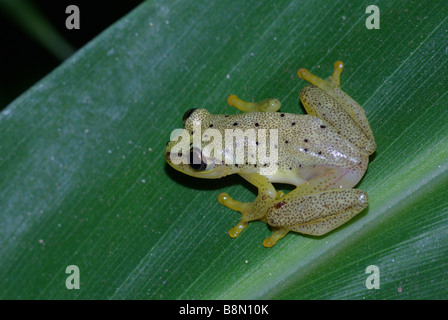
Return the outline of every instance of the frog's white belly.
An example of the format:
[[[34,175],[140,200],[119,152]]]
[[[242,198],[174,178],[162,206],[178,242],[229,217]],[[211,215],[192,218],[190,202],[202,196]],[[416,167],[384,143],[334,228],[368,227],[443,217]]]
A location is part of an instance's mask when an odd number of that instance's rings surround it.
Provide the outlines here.
[[[353,188],[362,178],[367,168],[368,162],[368,157],[363,157],[360,163],[350,168],[338,168],[327,166],[317,166],[310,168],[305,168],[293,170],[279,170],[274,174],[266,176],[271,183],[283,183],[298,186],[304,183],[320,176],[329,171],[336,171],[338,178],[334,181],[334,185],[330,189],[340,188],[347,189]]]

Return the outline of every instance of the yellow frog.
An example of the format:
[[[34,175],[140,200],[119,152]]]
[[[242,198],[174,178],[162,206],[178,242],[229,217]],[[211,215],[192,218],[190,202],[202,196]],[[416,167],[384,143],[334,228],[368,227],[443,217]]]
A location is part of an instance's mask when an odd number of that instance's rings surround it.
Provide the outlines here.
[[[256,103],[246,102],[233,95],[228,97],[228,103],[245,113],[234,115],[213,115],[204,109],[190,109],[183,115],[184,130],[174,131],[166,147],[165,156],[167,163],[177,170],[195,177],[213,179],[236,173],[258,188],[258,196],[253,203],[240,203],[222,192],[218,198],[220,203],[241,213],[242,217],[239,223],[228,232],[231,237],[237,237],[252,220],[260,220],[270,225],[275,232],[262,243],[266,247],[271,247],[290,231],[319,236],[327,233],[343,224],[367,207],[369,198],[364,191],[352,189],[360,180],[367,169],[369,157],[376,149],[375,141],[364,111],[360,105],[340,89],[340,76],[344,64],[338,60],[334,65],[334,72],[328,80],[324,80],[303,69],[298,70],[298,76],[312,84],[300,90],[300,99],[309,115],[300,115],[277,112],[281,105],[277,99],[267,99]],[[283,183],[295,185],[295,189],[287,194],[276,190],[272,183]],[[224,140],[230,143],[221,148]],[[239,141],[236,132],[243,136]]]

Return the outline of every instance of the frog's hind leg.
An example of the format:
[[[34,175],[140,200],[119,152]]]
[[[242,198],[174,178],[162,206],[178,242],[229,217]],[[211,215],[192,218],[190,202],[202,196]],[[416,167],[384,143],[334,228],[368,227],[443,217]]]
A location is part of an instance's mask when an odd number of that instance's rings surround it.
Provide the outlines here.
[[[246,112],[275,112],[281,108],[281,104],[279,100],[273,98],[267,99],[262,100],[258,102],[246,102],[239,98],[235,95],[230,95],[227,99],[227,103],[241,111]]]
[[[290,230],[301,233],[310,235],[319,236],[326,234],[344,224],[350,220],[368,206],[368,196],[364,191],[357,189],[343,189],[341,190],[334,190],[325,192],[319,195],[323,201],[331,201],[335,198],[339,203],[335,206],[321,211],[329,211],[318,214],[316,219],[310,223],[299,224],[292,227]]]
[[[266,222],[274,228],[274,233],[262,243],[266,247],[272,247],[280,239],[286,235],[289,231],[293,231],[309,235],[320,236],[329,232],[344,224],[368,206],[368,199],[367,195],[364,191],[356,189],[335,189],[314,194],[310,194],[306,196],[297,196],[293,191],[287,195],[278,203],[271,207],[266,216]]]
[[[305,68],[301,68],[296,72],[300,78],[305,80],[326,92],[328,94],[332,96],[333,91],[335,87],[340,87],[340,76],[342,72],[343,68],[343,64],[341,61],[337,61],[334,65],[334,71],[332,75],[329,80],[324,80],[317,76],[311,73]]]
[[[295,189],[286,195],[276,198],[266,214],[264,221],[270,225],[274,230],[272,235],[264,240],[263,245],[266,247],[272,247],[278,240],[282,238],[290,231],[294,231],[306,234],[317,235],[322,235],[336,228],[349,220],[355,215],[363,210],[368,205],[368,199],[367,194],[363,191],[355,189],[335,189],[337,184],[334,184],[345,175],[336,169],[325,173],[320,176],[300,185]]]
[[[364,154],[369,155],[375,151],[376,147],[373,135],[363,108],[354,100],[350,96],[340,89],[340,78],[343,68],[343,64],[340,60],[334,64],[334,71],[329,80],[324,80],[302,68],[297,71],[298,76],[312,84],[302,89],[300,93],[300,98],[307,112],[324,120],[329,123],[336,129],[337,133],[343,136],[359,148]]]

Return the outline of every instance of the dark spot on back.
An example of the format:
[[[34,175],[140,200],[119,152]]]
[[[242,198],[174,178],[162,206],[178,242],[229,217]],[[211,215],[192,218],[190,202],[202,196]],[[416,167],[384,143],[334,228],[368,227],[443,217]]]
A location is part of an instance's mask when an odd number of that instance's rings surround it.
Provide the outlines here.
[[[281,201],[276,204],[274,206],[275,209],[279,209],[285,205],[286,203],[285,201]]]

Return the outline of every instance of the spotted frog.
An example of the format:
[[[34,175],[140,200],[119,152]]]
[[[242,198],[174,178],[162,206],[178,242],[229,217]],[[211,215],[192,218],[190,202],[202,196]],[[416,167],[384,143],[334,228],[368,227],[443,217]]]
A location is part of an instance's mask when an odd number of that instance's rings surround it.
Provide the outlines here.
[[[271,247],[290,231],[316,236],[324,235],[345,223],[369,205],[367,192],[352,188],[360,181],[367,169],[369,157],[376,149],[375,141],[364,111],[361,106],[340,88],[340,77],[344,64],[338,60],[334,65],[334,72],[328,80],[324,80],[304,69],[297,70],[298,76],[311,84],[301,90],[300,97],[308,115],[301,115],[277,112],[282,104],[276,99],[266,99],[259,102],[246,102],[234,95],[229,95],[227,103],[245,113],[233,115],[213,115],[204,109],[190,109],[183,116],[184,129],[172,135],[166,147],[165,156],[167,163],[177,170],[194,177],[215,179],[236,173],[259,189],[255,202],[245,203],[234,200],[227,193],[221,193],[218,197],[219,202],[225,206],[241,213],[241,219],[237,225],[230,229],[229,235],[235,239],[247,226],[249,221],[260,220],[271,226],[273,233],[262,242],[265,247]],[[217,133],[224,137],[238,129],[244,133],[251,132],[256,134],[246,134],[243,139],[213,150],[207,147],[213,142],[219,142]],[[262,142],[266,145],[269,140],[270,153],[278,156],[267,160],[256,152]],[[273,183],[293,184],[296,188],[286,194],[274,188]],[[213,140],[208,132],[213,129]],[[174,160],[182,156],[184,161]],[[181,139],[184,147],[179,149]]]

